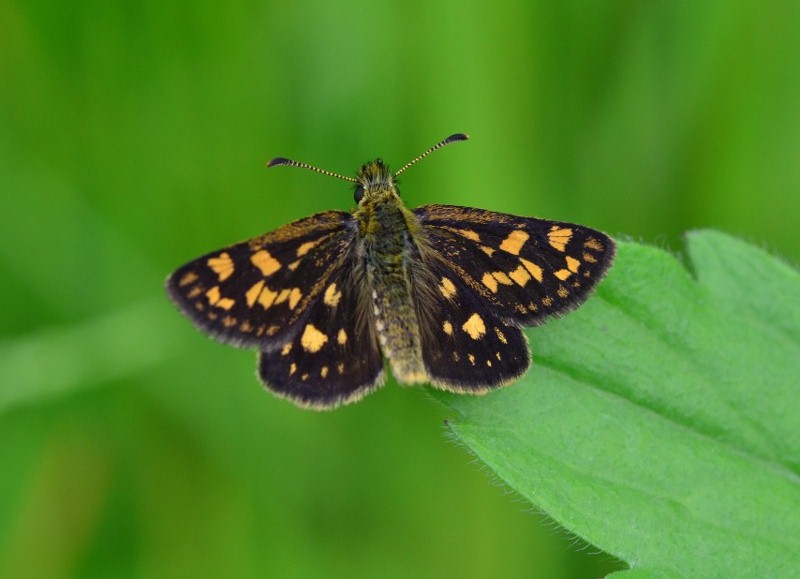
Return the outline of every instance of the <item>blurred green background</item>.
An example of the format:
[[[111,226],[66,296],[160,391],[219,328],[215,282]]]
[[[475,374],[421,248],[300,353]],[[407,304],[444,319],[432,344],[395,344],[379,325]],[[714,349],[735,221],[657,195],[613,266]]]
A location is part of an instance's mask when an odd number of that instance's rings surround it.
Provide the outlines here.
[[[796,261],[800,253],[800,13],[795,2],[430,2],[232,2],[0,0],[0,274],[3,279],[0,346],[0,576],[5,577],[448,577],[598,577],[623,565],[571,536],[504,488],[444,433],[448,413],[422,390],[388,386],[355,406],[323,414],[305,412],[264,392],[254,378],[254,354],[216,344],[192,328],[167,301],[161,285],[169,271],[202,253],[319,211],[353,206],[349,184],[301,170],[263,168],[267,158],[283,155],[347,174],[378,154],[396,168],[450,132],[469,131],[473,140],[440,151],[404,175],[402,190],[408,204],[453,203],[585,223],[616,235],[679,249],[681,231],[710,226],[741,235]]]

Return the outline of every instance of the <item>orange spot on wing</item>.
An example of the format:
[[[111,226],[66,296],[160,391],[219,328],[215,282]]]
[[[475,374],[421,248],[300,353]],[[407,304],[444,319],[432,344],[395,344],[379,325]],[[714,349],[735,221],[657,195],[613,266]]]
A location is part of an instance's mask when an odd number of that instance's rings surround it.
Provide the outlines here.
[[[505,251],[514,255],[519,255],[523,245],[530,238],[529,234],[522,230],[513,230],[500,245],[500,249]]]
[[[250,259],[253,264],[260,270],[266,278],[281,269],[281,265],[279,261],[272,256],[267,250],[262,249],[253,254]]]
[[[218,256],[207,259],[207,263],[208,267],[217,274],[220,282],[224,281],[234,273],[234,263],[230,256],[227,252],[223,252]]]

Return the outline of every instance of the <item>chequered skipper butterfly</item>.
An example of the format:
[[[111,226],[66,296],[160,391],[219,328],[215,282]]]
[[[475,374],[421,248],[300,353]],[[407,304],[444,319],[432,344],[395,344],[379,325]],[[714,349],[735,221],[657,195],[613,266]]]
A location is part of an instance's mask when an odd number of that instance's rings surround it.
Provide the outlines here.
[[[326,409],[356,401],[383,385],[385,357],[397,382],[408,384],[429,382],[435,387],[459,393],[482,394],[519,378],[530,365],[530,352],[521,327],[541,324],[551,316],[563,314],[581,305],[604,276],[615,255],[615,242],[602,232],[572,223],[522,217],[459,206],[427,205],[409,211],[399,196],[396,177],[423,157],[448,144],[469,138],[457,133],[435,145],[393,174],[380,159],[364,164],[354,179],[283,158],[272,159],[267,166],[298,166],[354,182],[357,207],[353,212],[329,211],[293,222],[270,233],[206,254],[176,270],[167,280],[168,294],[197,327],[221,342],[259,349],[258,374],[269,390],[303,407]]]

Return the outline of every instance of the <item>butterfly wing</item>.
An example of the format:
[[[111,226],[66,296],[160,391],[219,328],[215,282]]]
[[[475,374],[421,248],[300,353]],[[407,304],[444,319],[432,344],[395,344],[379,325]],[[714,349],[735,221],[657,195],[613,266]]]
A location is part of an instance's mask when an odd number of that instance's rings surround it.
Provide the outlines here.
[[[167,280],[168,293],[180,308],[199,328],[220,341],[260,349],[258,372],[267,389],[304,407],[329,408],[358,399],[383,383],[383,364],[369,302],[369,297],[355,239],[356,224],[349,213],[331,211],[300,220],[257,238],[210,253],[179,268]]]
[[[301,324],[295,336],[282,349],[261,352],[259,358],[259,376],[268,388],[279,396],[287,398],[301,406],[319,409],[328,409],[358,400],[382,385],[384,377],[382,356],[379,347],[370,295],[360,263],[356,258],[359,248],[353,245],[346,259],[348,266],[340,268],[329,279],[320,299],[310,306],[309,316]]]
[[[169,276],[166,283],[168,294],[186,316],[200,329],[223,343],[268,350],[282,347],[297,330],[298,323],[309,314],[311,305],[318,300],[328,280],[342,265],[353,240],[355,223],[349,212],[329,211],[294,222],[264,235],[208,254],[186,264]]]
[[[441,205],[427,205],[413,211],[422,222],[424,233],[422,252],[428,262],[436,262],[436,256],[444,256],[445,264],[494,307],[500,316],[526,326],[542,324],[548,317],[564,314],[576,308],[584,302],[604,276],[615,256],[615,242],[601,231],[570,223],[523,217],[471,208]]]
[[[415,274],[418,295],[416,300],[423,344],[423,357],[433,384],[454,391],[479,393],[509,382],[523,374],[531,363],[527,342],[519,327],[543,323],[550,316],[563,314],[583,304],[613,261],[615,246],[613,240],[601,232],[575,224],[523,217],[457,206],[429,205],[413,210],[423,227],[418,242],[421,266]]]
[[[522,375],[530,365],[530,356],[526,337],[515,322],[503,319],[483,297],[454,268],[455,264],[446,264],[441,258],[422,262],[412,271],[415,291],[414,299],[421,341],[423,362],[430,381],[434,386],[454,392],[480,394],[512,381]]]

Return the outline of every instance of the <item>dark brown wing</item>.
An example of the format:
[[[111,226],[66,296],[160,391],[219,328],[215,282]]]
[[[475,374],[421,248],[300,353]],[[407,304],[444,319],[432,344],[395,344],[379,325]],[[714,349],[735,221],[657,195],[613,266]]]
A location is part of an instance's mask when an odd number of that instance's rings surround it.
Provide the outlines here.
[[[261,352],[259,359],[259,375],[269,390],[304,407],[327,409],[358,400],[381,385],[384,378],[382,356],[379,349],[369,290],[364,279],[363,269],[356,260],[357,248],[353,246],[345,259],[347,265],[338,269],[327,281],[320,298],[311,305],[308,315],[300,325],[293,339],[280,349]]]
[[[299,220],[264,235],[205,255],[184,265],[168,277],[166,284],[168,294],[181,310],[199,328],[221,342],[267,350],[281,347],[289,340],[327,286],[329,278],[343,266],[345,257],[353,244],[355,223],[350,213],[330,211]]]
[[[530,364],[530,353],[521,326],[543,323],[550,316],[563,314],[582,304],[604,275],[613,260],[615,248],[613,240],[599,231],[569,223],[522,217],[463,207],[430,205],[413,210],[423,226],[417,241],[421,265],[414,272],[418,313],[423,343],[423,359],[433,384],[452,391],[481,393],[514,380],[525,372]]]
[[[490,303],[470,286],[468,282],[441,259],[433,259],[421,263],[413,272],[416,306],[421,338],[423,361],[430,380],[434,386],[454,392],[480,394],[512,381],[522,375],[530,365],[530,356],[526,338],[516,323],[501,317]]]
[[[441,255],[445,267],[487,301],[501,317],[527,326],[543,323],[548,317],[569,312],[584,302],[604,276],[615,256],[615,243],[610,237],[599,231],[576,224],[542,219],[521,217],[471,208],[440,205],[428,205],[413,210],[423,226],[422,256],[430,263]]]

